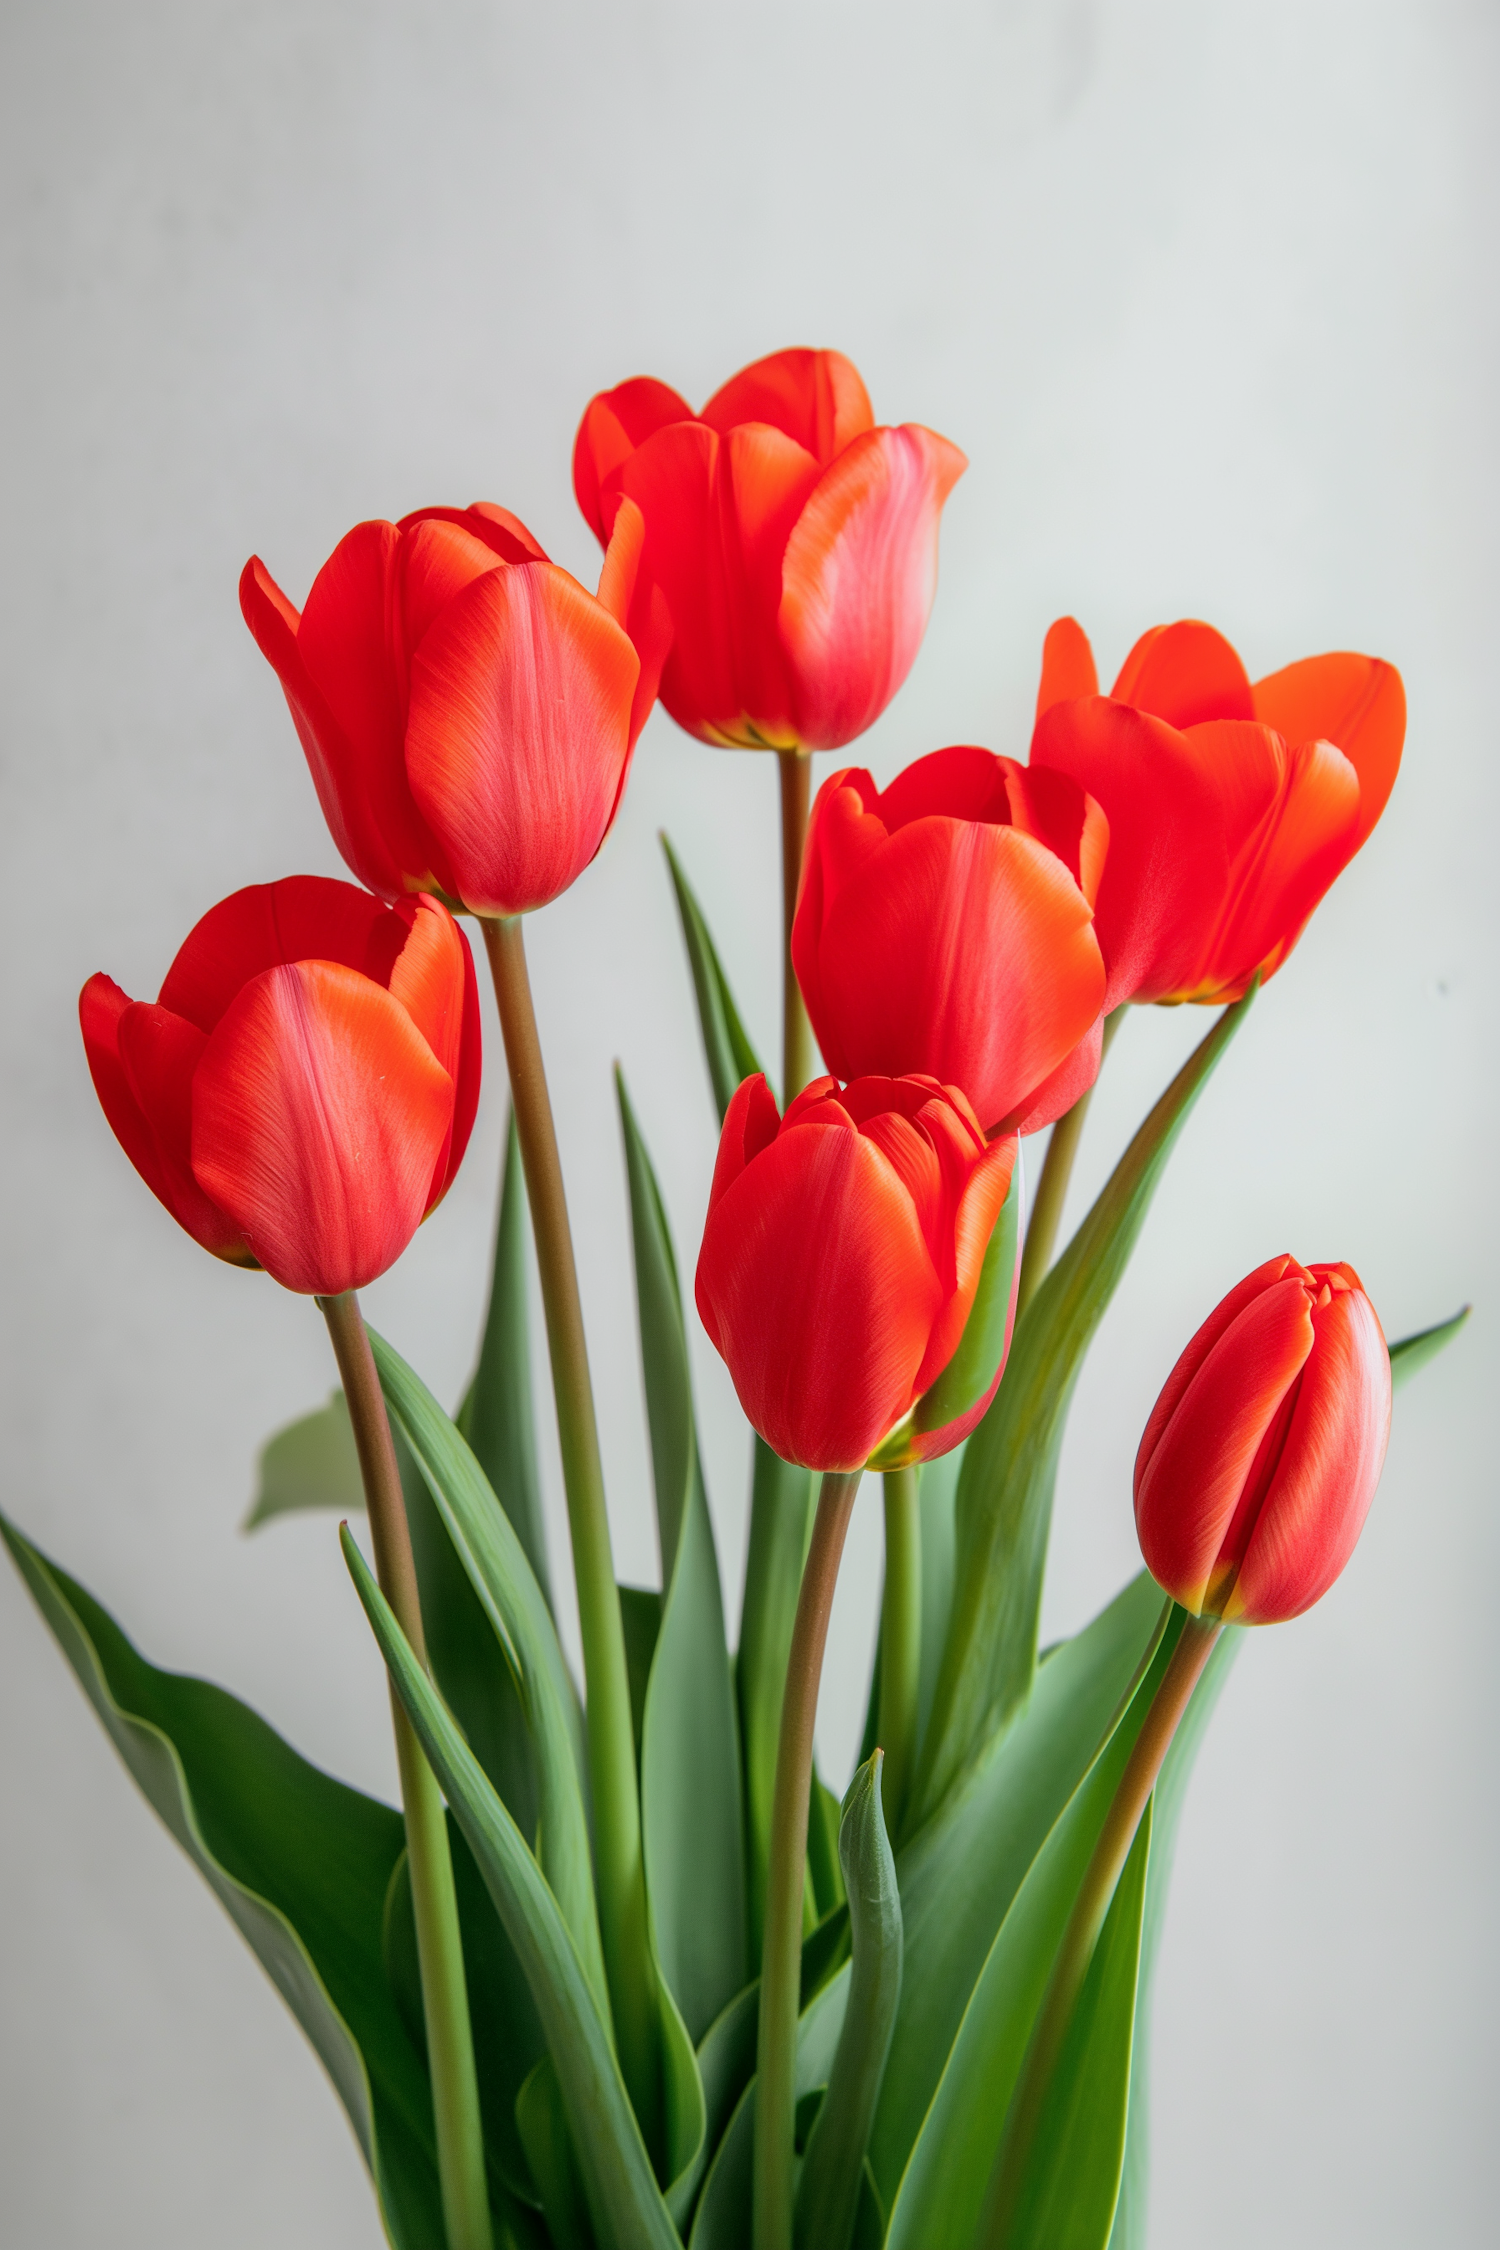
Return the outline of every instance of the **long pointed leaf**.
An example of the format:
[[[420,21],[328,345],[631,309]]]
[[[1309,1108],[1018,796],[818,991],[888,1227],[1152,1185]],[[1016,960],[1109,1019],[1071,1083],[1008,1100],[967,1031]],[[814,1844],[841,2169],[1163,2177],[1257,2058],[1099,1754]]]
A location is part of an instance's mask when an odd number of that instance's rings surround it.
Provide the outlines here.
[[[0,1533],[43,1616],[131,1775],[176,1841],[205,1878],[302,2027],[334,2085],[375,2182],[388,2232],[398,2250],[432,2250],[443,2239],[427,2072],[400,2017],[383,1965],[382,1920],[385,1898],[405,1838],[400,1814],[327,1776],[298,1756],[258,1715],[214,1684],[152,1667],[88,1593],[0,1516]]]
[[[1449,1319],[1399,1340],[1388,1348],[1393,1389],[1399,1387],[1440,1352],[1453,1340],[1469,1319],[1473,1307],[1466,1305]]]
[[[599,2250],[675,2250],[680,2240],[658,2189],[600,2010],[574,1941],[536,1859],[414,1656],[347,1528],[342,1535],[346,1559],[398,1694],[472,1850],[528,1980],[558,2080]]]
[[[691,970],[709,1076],[721,1122],[736,1088],[745,1078],[757,1074],[762,1067],[747,1036],[699,903],[664,832],[661,840],[671,874]]]
[[[752,2177],[756,2084],[753,2077],[740,2097],[710,2167],[690,2236],[691,2250],[749,2250],[751,2234]],[[847,1967],[817,1993],[798,2021],[794,2085],[798,2100],[828,2083],[842,2028],[850,1985]]]
[[[531,1730],[536,1762],[539,1857],[600,2001],[606,1990],[596,1910],[582,1776],[583,1754],[565,1662],[547,1606],[514,1528],[499,1505],[470,1448],[415,1373],[385,1339],[371,1329],[371,1345],[387,1402],[417,1463],[453,1548],[514,1671]]]
[[[1224,1012],[1144,1121],[1096,1202],[1022,1317],[996,1400],[968,1442],[956,1503],[955,1603],[918,1777],[918,1814],[931,1814],[971,1760],[1026,1699],[1035,1673],[1038,1612],[1056,1472],[1067,1413],[1085,1353],[1128,1262],[1168,1158],[1195,1101],[1253,1002],[1254,989]]]
[[[760,1960],[777,1746],[792,1629],[814,1509],[814,1481],[810,1472],[783,1462],[757,1435],[753,1444],[753,1473],[747,1560],[735,1676],[744,1764],[746,1854],[751,1960]]]
[[[902,1917],[894,1862],[883,1819],[880,1784],[881,1752],[857,1770],[843,1803],[838,1845],[850,1910],[852,1957],[848,2001],[826,2095],[810,2137],[797,2190],[795,2239],[808,2250],[847,2250],[855,2229],[871,2127],[892,2038],[902,1976]]]
[[[263,1446],[258,1459],[256,1494],[241,1527],[247,1533],[283,1514],[330,1508],[342,1513],[363,1512],[365,1504],[362,1479],[343,1390],[334,1391],[325,1407],[303,1416],[275,1433]]]

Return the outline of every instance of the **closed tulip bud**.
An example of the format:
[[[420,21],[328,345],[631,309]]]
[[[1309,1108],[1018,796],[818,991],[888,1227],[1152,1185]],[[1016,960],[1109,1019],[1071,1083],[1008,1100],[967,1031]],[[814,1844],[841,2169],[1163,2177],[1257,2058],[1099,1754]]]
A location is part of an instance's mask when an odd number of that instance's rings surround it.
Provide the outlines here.
[[[1095,928],[1108,974],[1106,1011],[1130,1001],[1215,1003],[1240,998],[1257,975],[1265,982],[1284,963],[1316,906],[1375,826],[1393,787],[1404,739],[1405,703],[1400,675],[1385,662],[1346,652],[1307,659],[1252,684],[1231,644],[1207,625],[1188,620],[1147,632],[1130,653],[1107,699],[1099,696],[1092,652],[1079,625],[1064,618],[1046,636],[1031,765],[1069,774],[1101,804],[1110,824],[1110,848],[1095,904]]]
[[[1019,1183],[1016,1139],[988,1143],[964,1094],[924,1076],[866,1077],[841,1088],[826,1076],[805,1089],[781,1119],[763,1076],[742,1083],[726,1113],[696,1276],[696,1299],[707,1333],[728,1366],[747,1419],[782,1458],[820,1471],[899,1466],[947,1452],[977,1423],[1001,1378],[1013,1320]]]
[[[878,427],[862,380],[848,359],[833,351],[786,350],[748,366],[722,387],[698,414],[666,384],[638,377],[594,398],[584,413],[574,449],[574,484],[580,507],[602,543],[611,537],[623,500],[637,503],[645,520],[644,570],[664,595],[674,637],[661,676],[661,700],[682,728],[712,744],[812,751],[842,745],[869,727],[901,686],[920,646],[935,591],[940,510],[967,461],[948,441],[922,426]]]
[[[1099,1017],[1106,971],[1091,923],[1110,832],[1098,804],[1066,775],[1027,768],[978,748],[958,745],[921,758],[881,793],[867,772],[850,769],[828,778],[812,809],[792,940],[792,958],[824,1059],[839,1077],[918,1071],[964,1089],[985,1129],[1030,1131],[1053,1121],[1092,1084],[1099,1062]]]
[[[1392,1391],[1388,1350],[1374,1310],[1351,1266],[1303,1266],[1283,1255],[1256,1270],[1226,1297],[1182,1353],[1146,1425],[1135,1467],[1135,1513],[1143,1556],[1161,1586],[1193,1614],[1244,1624],[1272,1623],[1297,1616],[1326,1593],[1352,1554],[1379,1478],[1388,1439]]]
[[[282,684],[334,841],[353,872],[382,898],[433,890],[486,916],[509,916],[540,906],[568,887],[597,853],[620,802],[636,738],[652,704],[667,629],[664,609],[640,571],[643,524],[635,508],[619,509],[596,597],[550,561],[520,521],[503,509],[483,503],[467,509],[426,508],[395,523],[368,521],[350,531],[318,574],[300,615],[255,557],[244,568],[239,591],[245,620]]]
[[[204,915],[178,952],[156,1003],[135,1002],[102,973],[88,980],[80,999],[81,1026],[96,1091],[117,1138],[150,1189],[200,1245],[233,1263],[262,1266],[290,1290],[332,1297],[372,1280],[392,1264],[456,1175],[473,1123],[481,1077],[477,989],[467,942],[444,905],[429,897],[403,899],[392,909],[342,881],[296,877],[236,892]]]

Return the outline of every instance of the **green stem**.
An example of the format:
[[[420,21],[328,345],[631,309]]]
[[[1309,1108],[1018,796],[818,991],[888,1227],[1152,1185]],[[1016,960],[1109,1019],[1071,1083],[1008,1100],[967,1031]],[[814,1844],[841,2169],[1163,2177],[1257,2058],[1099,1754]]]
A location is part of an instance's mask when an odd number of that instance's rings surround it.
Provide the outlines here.
[[[601,1935],[622,2069],[649,2147],[658,2143],[660,2096],[655,1987],[649,1955],[638,1788],[624,1640],[578,1284],[562,1172],[527,970],[521,919],[481,919],[501,1020],[540,1273],[567,1504],[585,1673],[589,1769],[593,1807]]]
[[[1093,1092],[1092,1087],[1053,1125],[1026,1233],[1018,1288],[1016,1318],[1022,1315],[1050,1266],[1079,1142]],[[1104,1018],[1100,1069],[1123,1018],[1123,1004]]]
[[[799,2012],[803,1889],[816,1710],[829,1618],[840,1561],[861,1471],[824,1474],[799,1595],[786,1676],[776,1770],[759,2013],[753,2195],[753,2250],[792,2250],[796,2035]]]
[[[443,2213],[449,2250],[491,2250],[492,2236],[476,2070],[459,1923],[446,1820],[440,1788],[392,1686],[391,1699],[418,1953]],[[317,1300],[326,1319],[344,1389],[361,1468],[378,1582],[419,1662],[427,1664],[414,1560],[399,1472],[384,1401],[356,1295],[351,1291]]]
[[[791,940],[810,803],[811,758],[800,750],[777,752],[780,781],[783,921],[783,1112],[812,1077],[813,1045],[810,1022],[792,962]]]
[[[984,2250],[1009,2250],[1028,2164],[1056,2065],[1121,1873],[1172,1739],[1222,1628],[1218,1619],[1188,1617],[1124,1770],[1086,1870],[1036,2018],[1011,2103],[987,2196],[984,2222],[978,2239]]]
[[[892,1838],[899,1835],[916,1745],[921,1653],[922,1564],[918,1469],[913,1466],[884,1473],[885,1573],[881,1620],[878,1740],[884,1752],[882,1794],[887,1829]]]

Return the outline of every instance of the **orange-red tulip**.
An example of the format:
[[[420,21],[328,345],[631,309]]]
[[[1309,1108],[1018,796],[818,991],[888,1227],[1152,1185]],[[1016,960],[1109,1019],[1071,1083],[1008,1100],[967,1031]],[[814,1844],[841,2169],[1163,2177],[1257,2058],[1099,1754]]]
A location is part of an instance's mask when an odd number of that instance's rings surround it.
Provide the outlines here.
[[[944,501],[967,462],[949,442],[922,426],[876,427],[868,395],[852,363],[834,351],[786,350],[743,369],[697,413],[665,384],[639,377],[594,397],[584,414],[575,444],[574,479],[579,506],[602,542],[611,537],[623,497],[638,503],[646,524],[645,572],[664,595],[674,638],[661,675],[661,700],[684,729],[717,745],[815,750],[843,745],[870,726],[902,684],[920,646],[935,590],[939,518]]]
[[[1151,630],[1133,648],[1107,700],[1099,697],[1091,649],[1078,624],[1063,618],[1046,637],[1031,764],[1068,773],[1099,800],[1110,822],[1110,851],[1096,903],[1095,927],[1108,971],[1107,1010],[1127,1001],[1218,1001],[1239,998],[1256,974],[1268,979],[1287,957],[1315,907],[1373,828],[1394,784],[1404,738],[1405,704],[1400,675],[1380,660],[1344,653],[1308,659],[1252,684],[1231,644],[1210,627],[1190,620]]]
[[[483,915],[507,916],[543,905],[573,882],[597,852],[618,808],[636,738],[652,703],[667,628],[664,609],[640,571],[643,523],[634,507],[618,510],[596,597],[550,560],[517,517],[481,503],[465,510],[431,507],[393,523],[368,521],[347,534],[321,569],[300,615],[255,557],[241,574],[240,599],[246,622],[281,681],[333,838],[351,870],[383,899],[435,890]]]
[[[452,1182],[469,1139],[480,1087],[478,992],[467,942],[446,908],[433,897],[404,898],[392,909],[342,881],[296,877],[241,890],[208,911],[179,950],[155,1003],[135,1002],[102,973],[82,988],[80,1014],[89,1066],[105,1114],[137,1171],[174,1217],[208,1250],[234,1263],[262,1266],[291,1290],[330,1296],[365,1284],[390,1266]]]
[[[726,1113],[696,1276],[696,1300],[708,1334],[728,1366],[747,1419],[782,1458],[819,1470],[860,1468],[885,1444],[890,1461],[932,1458],[956,1445],[983,1413],[1001,1377],[1013,1313],[1015,1228],[999,1237],[1018,1156],[1015,1138],[987,1143],[965,1095],[926,1077],[866,1077],[842,1088],[826,1076],[806,1088],[781,1119],[763,1076],[743,1082]],[[951,1397],[940,1382],[967,1342],[971,1317],[985,1328],[985,1349],[967,1354],[962,1396]]]
[[[1306,1267],[1284,1255],[1255,1270],[1226,1297],[1182,1353],[1146,1425],[1135,1467],[1135,1517],[1145,1561],[1160,1584],[1191,1612],[1245,1624],[1276,1622],[1299,1615],[1326,1592],[1352,1555],[1383,1465],[1391,1412],[1390,1360],[1378,1319],[1353,1269],[1344,1264]]]
[[[1069,777],[956,745],[917,760],[880,793],[868,772],[849,768],[824,782],[811,814],[792,942],[793,962],[825,1060],[839,1078],[915,1071],[962,1088],[987,1130],[1033,1130],[1060,1115],[1094,1080],[1105,969],[1091,921],[1110,836],[1101,808]]]

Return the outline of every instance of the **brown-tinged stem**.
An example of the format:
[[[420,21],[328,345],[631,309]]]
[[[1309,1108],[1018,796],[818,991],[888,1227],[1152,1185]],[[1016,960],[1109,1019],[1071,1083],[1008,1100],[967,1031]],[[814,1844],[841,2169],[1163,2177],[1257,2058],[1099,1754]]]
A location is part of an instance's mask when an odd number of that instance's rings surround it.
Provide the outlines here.
[[[1126,1764],[1078,1892],[1043,1998],[1018,2078],[987,2195],[984,2223],[978,2236],[984,2250],[1008,2250],[1029,2160],[1056,2065],[1120,1876],[1169,1747],[1222,1628],[1220,1620],[1188,1617]]]
[[[491,2250],[492,2236],[475,2060],[451,1856],[441,1792],[393,1686],[391,1700],[421,1982],[442,2206],[449,2250]],[[418,1661],[427,1664],[416,1573],[400,1476],[381,1387],[355,1292],[317,1299],[325,1317],[344,1389],[359,1460],[379,1585]]]
[[[656,1999],[648,1942],[638,1787],[625,1650],[579,1289],[557,1139],[533,1005],[520,917],[480,918],[499,1009],[538,1260],[570,1530],[585,1673],[589,1770],[594,1817],[601,1936],[622,2070],[649,2147],[658,2140],[660,2100]]]
[[[884,1752],[882,1791],[885,1822],[892,1837],[899,1836],[916,1744],[921,1654],[922,1560],[918,1469],[909,1466],[884,1473],[885,1572],[881,1619],[879,1703],[877,1717],[877,1739]]]
[[[1093,1093],[1092,1087],[1053,1125],[1025,1237],[1017,1300],[1017,1319],[1024,1312],[1050,1265],[1082,1130]],[[1104,1018],[1100,1069],[1125,1013],[1123,1004]]]
[[[777,754],[780,780],[783,924],[783,1113],[812,1076],[813,1047],[811,1026],[792,962],[791,940],[809,811],[811,760],[806,752],[781,750]]]
[[[824,1474],[799,1595],[788,1662],[776,1767],[759,2010],[753,2201],[753,2250],[792,2250],[796,2032],[799,2012],[803,1891],[816,1711],[830,1612],[843,1548],[861,1471]]]

